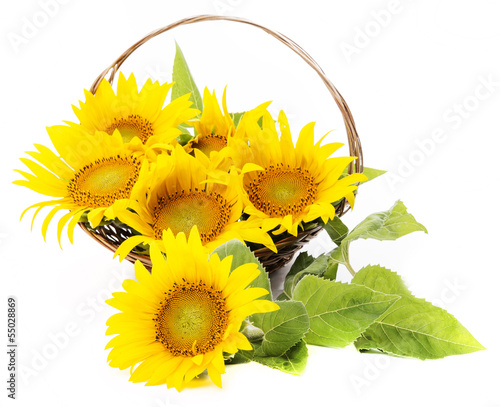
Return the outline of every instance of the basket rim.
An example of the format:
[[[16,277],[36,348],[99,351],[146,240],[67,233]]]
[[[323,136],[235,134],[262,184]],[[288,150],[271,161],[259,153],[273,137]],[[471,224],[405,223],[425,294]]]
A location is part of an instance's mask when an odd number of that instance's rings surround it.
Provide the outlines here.
[[[233,16],[210,15],[206,14],[185,18],[158,29],[145,36],[131,46],[125,51],[95,79],[90,88],[90,93],[95,94],[100,83],[109,75],[108,81],[111,85],[118,70],[131,54],[151,39],[179,26],[208,21],[227,21],[245,24],[261,29],[288,47],[303,59],[320,77],[336,104],[342,115],[347,134],[350,156],[356,157],[354,161],[349,164],[348,174],[363,172],[363,153],[360,140],[352,114],[344,98],[333,84],[319,65],[302,47],[286,36],[278,32],[246,19]],[[79,222],[81,228],[94,239],[114,253],[118,246],[113,242],[94,232],[83,223]],[[151,260],[149,256],[131,252],[125,258],[131,262],[140,261],[146,266],[151,266]],[[299,232],[291,241],[296,242],[311,235],[317,234],[323,226],[319,225],[312,229]],[[350,208],[344,197],[337,207],[336,216],[343,216]],[[266,248],[255,249],[254,254],[258,257],[268,254],[270,250]]]
[[[109,75],[108,82],[112,84],[116,74],[121,66],[127,59],[131,55],[140,47],[153,38],[161,34],[180,26],[209,21],[227,21],[240,23],[252,26],[262,30],[276,39],[289,48],[304,60],[319,76],[335,102],[342,115],[347,134],[349,150],[350,155],[356,159],[348,165],[348,174],[356,173],[363,173],[363,152],[359,135],[351,111],[343,97],[335,86],[326,75],[324,71],[316,61],[300,46],[290,38],[280,33],[255,22],[239,17],[204,14],[181,19],[166,26],[160,28],[150,33],[139,40],[132,45],[126,50],[111,64],[99,74],[92,84],[89,90],[94,95],[100,83]]]

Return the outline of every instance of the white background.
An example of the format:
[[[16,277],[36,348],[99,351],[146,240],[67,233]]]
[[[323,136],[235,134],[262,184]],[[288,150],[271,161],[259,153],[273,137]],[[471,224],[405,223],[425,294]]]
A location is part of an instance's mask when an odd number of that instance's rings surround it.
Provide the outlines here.
[[[24,367],[16,402],[6,399],[6,351],[0,351],[1,405],[40,406],[81,406],[258,405],[345,405],[468,406],[489,407],[500,406],[498,391],[498,356],[499,217],[498,172],[500,89],[500,5],[494,0],[334,1],[266,1],[262,0],[132,1],[62,0],[47,13],[39,0],[2,2],[0,14],[1,28],[1,174],[0,251],[2,262],[0,290],[1,325],[6,326],[7,295],[14,295],[18,301],[18,364]],[[428,229],[430,234],[416,233],[395,242],[358,241],[351,246],[354,268],[379,263],[400,273],[416,295],[436,302],[454,314],[488,350],[437,361],[420,361],[359,354],[353,349],[328,349],[309,346],[310,356],[306,373],[298,378],[253,363],[228,368],[223,378],[223,390],[207,385],[177,393],[162,386],[150,387],[129,383],[127,373],[106,366],[105,320],[114,312],[102,303],[132,271],[132,265],[112,260],[112,254],[77,230],[73,246],[65,238],[61,252],[52,226],[45,244],[40,233],[41,217],[31,233],[29,218],[18,221],[22,209],[44,198],[29,190],[12,185],[19,158],[36,143],[49,144],[44,127],[75,119],[70,106],[77,103],[97,75],[131,44],[153,30],[184,17],[206,13],[242,16],[279,31],[296,41],[316,59],[346,99],[354,115],[363,144],[366,165],[389,170],[389,174],[361,188],[354,211],[343,219],[351,227],[373,212],[387,209],[399,198]],[[308,122],[317,121],[318,135],[336,128],[327,140],[346,140],[341,115],[316,74],[292,52],[260,30],[234,23],[208,22],[181,28],[147,44],[125,64],[124,71],[135,73],[141,83],[149,75],[162,81],[170,80],[175,38],[183,49],[199,87],[207,86],[220,94],[227,83],[229,110],[240,111],[272,99],[273,113],[285,108],[296,134]],[[308,249],[316,255],[327,248],[321,237]],[[437,143],[428,141],[440,128],[444,133]],[[0,344],[6,343],[6,330],[2,326]],[[341,279],[348,280],[347,272],[340,272]]]

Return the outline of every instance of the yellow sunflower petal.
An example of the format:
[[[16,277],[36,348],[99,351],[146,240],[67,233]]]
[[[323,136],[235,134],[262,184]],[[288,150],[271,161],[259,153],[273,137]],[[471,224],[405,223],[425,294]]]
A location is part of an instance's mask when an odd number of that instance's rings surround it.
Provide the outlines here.
[[[222,385],[221,374],[213,365],[209,365],[207,368],[207,371],[209,376],[211,380],[217,387],[222,388]]]
[[[73,210],[61,217],[58,223],[57,231],[58,243],[62,250],[61,242],[61,238],[62,230],[68,221],[69,220],[75,218],[79,219],[81,215],[82,210],[78,208]],[[72,241],[72,239],[69,240]]]
[[[140,235],[136,236],[132,236],[127,239],[121,244],[116,251],[113,257],[118,256],[121,263],[125,258],[137,245],[145,243],[145,244],[149,244],[153,239]]]

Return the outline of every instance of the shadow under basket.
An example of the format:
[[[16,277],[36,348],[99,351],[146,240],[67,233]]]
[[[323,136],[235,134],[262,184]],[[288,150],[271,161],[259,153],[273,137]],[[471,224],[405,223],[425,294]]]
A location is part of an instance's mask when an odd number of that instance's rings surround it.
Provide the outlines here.
[[[231,16],[201,15],[183,19],[152,32],[131,46],[99,75],[90,88],[90,92],[94,94],[102,80],[106,78],[112,84],[115,77],[121,66],[132,53],[151,39],[161,34],[179,26],[208,21],[226,21],[235,22],[251,26],[262,30],[288,47],[304,60],[319,76],[335,102],[342,115],[346,131],[350,156],[356,157],[354,161],[349,165],[348,174],[363,172],[363,155],[360,141],[352,114],[345,100],[314,59],[294,41],[282,34],[248,20]],[[269,273],[281,268],[293,258],[294,254],[321,231],[322,225],[312,225],[311,227],[299,232],[297,236],[286,234],[272,237],[279,252],[277,254],[265,247],[254,248],[253,252]],[[118,222],[112,222],[93,229],[88,223],[80,223],[81,228],[94,239],[113,252],[127,239],[136,234],[131,228]],[[147,269],[151,269],[151,261],[146,248],[137,247],[125,258],[133,263],[137,260],[141,261]],[[350,209],[344,198],[336,207],[336,214],[340,217]]]

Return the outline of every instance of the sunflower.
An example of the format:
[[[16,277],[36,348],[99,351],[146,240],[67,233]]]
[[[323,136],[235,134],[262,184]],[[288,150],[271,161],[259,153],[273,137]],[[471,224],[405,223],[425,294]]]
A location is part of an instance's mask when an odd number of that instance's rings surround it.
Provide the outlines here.
[[[203,110],[199,119],[191,122],[194,125],[197,135],[194,139],[187,144],[186,150],[198,149],[208,156],[213,151],[217,152],[226,147],[228,138],[234,135],[235,131],[234,123],[227,109],[226,98],[226,89],[224,89],[222,102],[223,112],[218,102],[215,93],[211,94],[206,87],[203,94]]]
[[[222,100],[222,111],[214,91],[212,95],[206,87],[203,96],[203,110],[199,119],[190,122],[194,127],[197,134],[195,138],[186,145],[186,151],[190,152],[194,150],[202,152],[209,157],[215,153],[219,153],[232,143],[232,139],[246,140],[246,133],[247,123],[257,123],[257,121],[263,114],[270,102],[264,103],[242,115],[237,126],[227,108],[226,97],[226,87],[224,90]],[[219,159],[221,160],[227,157],[223,154]]]
[[[244,319],[251,314],[275,311],[280,307],[271,301],[257,299],[268,293],[265,289],[257,287],[246,288],[260,273],[255,263],[241,265],[231,272],[232,255],[220,260],[217,254],[208,256],[195,226],[186,241],[185,233],[178,233],[176,237],[170,230],[164,233],[163,240],[166,251],[166,259],[155,244],[151,247],[152,273],[148,272],[138,260],[135,264],[135,275],[137,280],[125,280],[122,287],[127,291],[116,293],[106,302],[121,312],[109,317],[107,335],[116,335],[105,348],[111,348],[108,359],[110,366],[122,369],[131,368],[131,382],[144,382],[148,385],[165,385],[169,388],[174,387],[179,391],[190,381],[207,370],[210,379],[221,388],[221,375],[225,370],[223,353],[233,354],[241,350],[251,350],[252,346],[239,330]]]
[[[240,165],[243,169],[242,174],[244,188],[246,192],[245,211],[249,215],[249,220],[261,220],[263,229],[268,231],[280,226],[273,233],[278,234],[286,231],[293,235],[297,235],[299,225],[303,222],[309,222],[320,218],[325,222],[335,217],[335,207],[331,204],[345,197],[353,207],[354,201],[353,191],[358,187],[352,184],[367,180],[363,174],[354,174],[341,178],[342,172],[356,157],[342,157],[330,158],[331,154],[341,147],[342,143],[334,143],[321,146],[322,138],[318,143],[314,144],[314,123],[305,126],[300,133],[295,147],[293,143],[287,119],[282,111],[279,115],[281,138],[278,134],[275,123],[270,114],[266,112],[263,117],[262,129],[257,128],[250,137],[250,146],[240,144],[239,155]]]
[[[150,171],[148,184],[142,184],[136,196],[137,203],[123,201],[114,208],[116,217],[139,233],[123,242],[115,253],[122,260],[138,244],[150,244],[155,241],[161,241],[164,231],[170,229],[175,234],[182,232],[188,234],[193,226],[197,226],[203,244],[210,250],[232,239],[263,244],[276,251],[274,244],[270,236],[261,229],[258,221],[238,221],[243,212],[242,199],[242,192],[238,176],[234,170],[229,173],[214,170],[211,165],[188,154],[181,146],[177,145],[170,155],[159,155],[154,168]],[[217,180],[211,177],[212,172],[219,176]]]
[[[117,202],[133,198],[135,191],[145,179],[148,169],[147,163],[132,154],[124,143],[121,135],[117,130],[111,135],[101,131],[91,135],[76,127],[54,126],[46,129],[60,157],[45,146],[35,144],[37,151],[28,153],[34,160],[22,158],[20,159],[33,173],[15,170],[27,179],[14,181],[14,184],[24,186],[38,192],[58,199],[41,202],[28,207],[21,215],[21,219],[30,208],[37,208],[33,216],[32,227],[35,218],[43,207],[53,206],[42,224],[42,233],[45,240],[48,225],[59,210],[70,210],[61,217],[58,224],[58,238],[60,243],[62,229],[68,221],[68,235],[71,243],[73,239],[73,229],[84,214],[94,228],[105,218],[114,218],[113,207]]]
[[[95,94],[85,90],[85,102],[80,102],[80,107],[73,106],[74,111],[84,129],[91,134],[97,131],[103,131],[111,134],[118,128],[125,142],[134,144],[140,148],[143,144],[147,147],[169,143],[179,135],[178,125],[197,115],[200,111],[190,108],[192,103],[189,99],[189,94],[179,97],[163,107],[166,97],[174,83],[161,85],[148,79],[139,92],[133,73],[128,79],[120,72],[116,95],[110,83],[104,79],[100,84]]]

